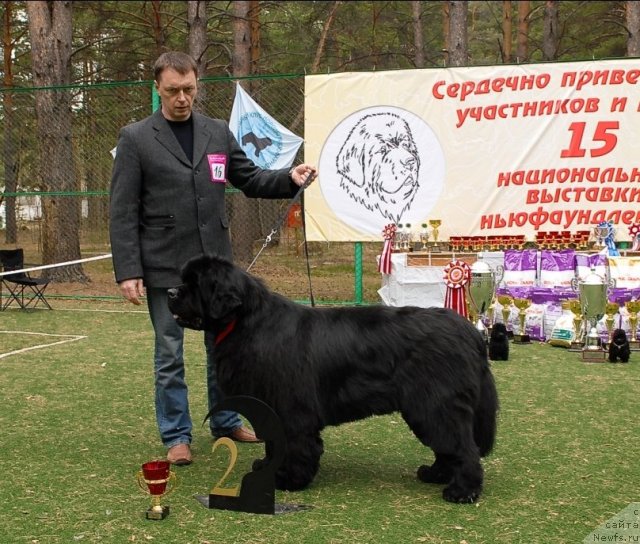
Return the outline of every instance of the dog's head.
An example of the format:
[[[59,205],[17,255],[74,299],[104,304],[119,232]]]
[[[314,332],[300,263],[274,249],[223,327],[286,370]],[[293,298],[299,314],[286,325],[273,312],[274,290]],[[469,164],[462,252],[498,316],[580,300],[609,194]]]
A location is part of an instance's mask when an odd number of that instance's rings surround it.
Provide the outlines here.
[[[626,333],[624,329],[615,329],[612,334],[612,342],[620,347],[628,342]]]
[[[491,339],[496,340],[501,340],[507,337],[507,330],[506,326],[502,323],[494,323],[491,330]]]
[[[352,129],[336,158],[336,165],[340,178],[340,186],[351,198],[371,211],[377,210],[382,216],[398,223],[404,212],[410,208],[419,187],[419,177],[420,159],[416,143],[407,122],[394,113],[378,113],[365,115]]]
[[[183,283],[176,287],[168,290],[168,303],[169,309],[180,326],[197,330],[216,330],[221,322],[227,322],[234,318],[236,310],[242,305],[242,273],[228,260],[214,256],[203,256],[193,258],[184,265],[181,275]]]

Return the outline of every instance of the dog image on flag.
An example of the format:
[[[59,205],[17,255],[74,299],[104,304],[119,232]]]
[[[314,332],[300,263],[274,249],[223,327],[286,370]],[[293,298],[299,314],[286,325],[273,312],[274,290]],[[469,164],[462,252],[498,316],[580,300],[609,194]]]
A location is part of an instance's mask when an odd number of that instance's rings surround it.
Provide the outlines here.
[[[369,211],[377,211],[386,219],[399,223],[403,215],[410,207],[419,188],[419,179],[420,159],[417,146],[408,123],[395,113],[387,112],[366,114],[355,123],[342,146],[336,159],[336,166],[340,179],[339,185],[349,197]]]

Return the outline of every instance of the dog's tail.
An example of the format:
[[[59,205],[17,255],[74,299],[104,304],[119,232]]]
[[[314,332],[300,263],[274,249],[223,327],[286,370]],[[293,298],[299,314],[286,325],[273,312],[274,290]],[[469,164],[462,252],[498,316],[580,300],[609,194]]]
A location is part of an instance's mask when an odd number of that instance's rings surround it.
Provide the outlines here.
[[[489,367],[485,366],[482,371],[480,396],[478,404],[475,411],[474,422],[474,439],[479,449],[480,455],[483,457],[490,453],[494,445],[497,427],[498,398],[494,380]]]

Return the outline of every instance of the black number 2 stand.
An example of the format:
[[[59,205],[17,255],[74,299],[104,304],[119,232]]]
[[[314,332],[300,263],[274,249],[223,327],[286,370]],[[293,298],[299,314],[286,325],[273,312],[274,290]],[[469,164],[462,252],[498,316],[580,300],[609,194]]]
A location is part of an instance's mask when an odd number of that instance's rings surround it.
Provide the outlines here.
[[[214,407],[206,416],[205,421],[215,413],[228,410],[237,412],[245,417],[250,423],[257,437],[265,442],[265,458],[254,461],[252,471],[243,475],[240,486],[230,487],[223,487],[224,482],[233,469],[237,459],[238,452],[235,442],[225,436],[215,441],[213,451],[221,447],[227,448],[230,453],[230,461],[225,473],[212,489],[208,496],[195,496],[207,508],[262,514],[278,514],[310,509],[307,505],[275,504],[275,473],[285,458],[286,448],[286,439],[280,419],[270,406],[256,398],[247,396],[234,396],[225,399]]]

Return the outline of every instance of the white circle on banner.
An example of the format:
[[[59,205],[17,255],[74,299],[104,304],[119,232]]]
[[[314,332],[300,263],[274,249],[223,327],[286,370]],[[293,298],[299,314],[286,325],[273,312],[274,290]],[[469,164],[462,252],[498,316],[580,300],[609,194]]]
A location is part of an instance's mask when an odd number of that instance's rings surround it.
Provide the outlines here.
[[[442,193],[444,183],[445,163],[443,150],[434,132],[424,120],[408,110],[390,106],[376,106],[354,112],[339,123],[329,135],[323,146],[319,161],[320,187],[327,204],[339,219],[357,231],[372,234],[379,234],[388,223],[418,224],[424,222]]]

